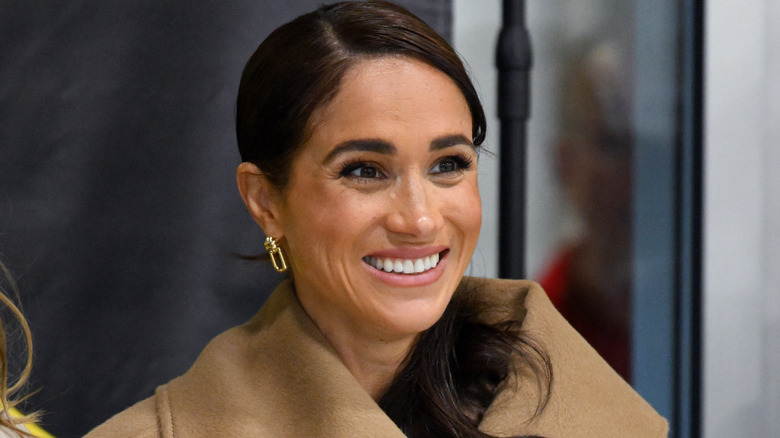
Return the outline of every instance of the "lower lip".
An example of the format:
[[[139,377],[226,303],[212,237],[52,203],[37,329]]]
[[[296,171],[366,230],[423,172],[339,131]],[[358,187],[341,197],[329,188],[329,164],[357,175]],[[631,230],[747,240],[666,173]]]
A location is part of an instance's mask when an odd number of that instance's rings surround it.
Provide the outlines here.
[[[388,272],[376,268],[364,262],[363,262],[371,274],[386,284],[397,287],[413,287],[424,286],[436,282],[442,275],[448,259],[449,251],[445,251],[440,255],[440,259],[436,267],[422,273],[416,274],[407,274]]]

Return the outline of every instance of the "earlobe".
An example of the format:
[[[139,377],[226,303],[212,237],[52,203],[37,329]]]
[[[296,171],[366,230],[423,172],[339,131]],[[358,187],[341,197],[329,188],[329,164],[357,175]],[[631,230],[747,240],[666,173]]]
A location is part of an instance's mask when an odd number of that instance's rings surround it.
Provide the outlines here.
[[[261,227],[266,235],[275,237],[277,240],[282,238],[284,234],[279,219],[279,212],[275,201],[276,197],[276,192],[274,187],[263,174],[257,166],[249,162],[242,162],[237,169],[236,175],[238,188],[242,198],[250,214],[258,225]]]

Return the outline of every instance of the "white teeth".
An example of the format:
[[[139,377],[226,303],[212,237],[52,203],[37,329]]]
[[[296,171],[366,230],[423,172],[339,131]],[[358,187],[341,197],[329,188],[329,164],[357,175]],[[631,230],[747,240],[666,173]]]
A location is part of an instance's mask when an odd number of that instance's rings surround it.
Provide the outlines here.
[[[437,266],[440,257],[438,253],[426,257],[417,259],[406,259],[378,258],[374,256],[364,258],[364,261],[375,268],[389,273],[391,272],[407,274],[417,274],[425,272]]]

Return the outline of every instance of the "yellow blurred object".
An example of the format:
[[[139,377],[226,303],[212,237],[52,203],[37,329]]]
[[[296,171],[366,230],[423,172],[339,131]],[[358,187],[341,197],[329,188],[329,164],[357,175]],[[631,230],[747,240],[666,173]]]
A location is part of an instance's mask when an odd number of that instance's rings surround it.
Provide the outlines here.
[[[54,438],[54,436],[49,433],[39,426],[33,423],[27,423],[23,425],[27,430],[31,434],[36,437],[41,438]],[[18,418],[25,416],[15,408],[10,408],[9,411],[12,416]]]

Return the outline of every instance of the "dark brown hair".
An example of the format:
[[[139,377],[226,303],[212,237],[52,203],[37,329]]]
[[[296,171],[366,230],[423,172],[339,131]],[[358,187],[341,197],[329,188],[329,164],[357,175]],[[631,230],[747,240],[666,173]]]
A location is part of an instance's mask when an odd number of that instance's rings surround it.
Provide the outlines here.
[[[350,67],[363,60],[387,56],[407,57],[427,63],[450,77],[462,92],[471,112],[473,144],[479,146],[485,138],[486,121],[479,98],[459,57],[446,41],[421,20],[403,8],[385,1],[347,2],[321,7],[280,27],[270,34],[248,61],[241,78],[236,109],[236,125],[239,149],[243,161],[254,163],[279,192],[285,190],[290,174],[291,164],[312,130],[312,115],[336,95],[343,77]],[[457,300],[453,300],[442,318],[421,336],[408,356],[406,364],[380,402],[380,406],[409,437],[489,437],[477,429],[483,416],[515,364],[531,367],[547,392],[538,402],[539,412],[546,402],[551,381],[551,369],[547,356],[524,336],[520,329],[520,321],[511,320],[492,325],[483,323]]]

